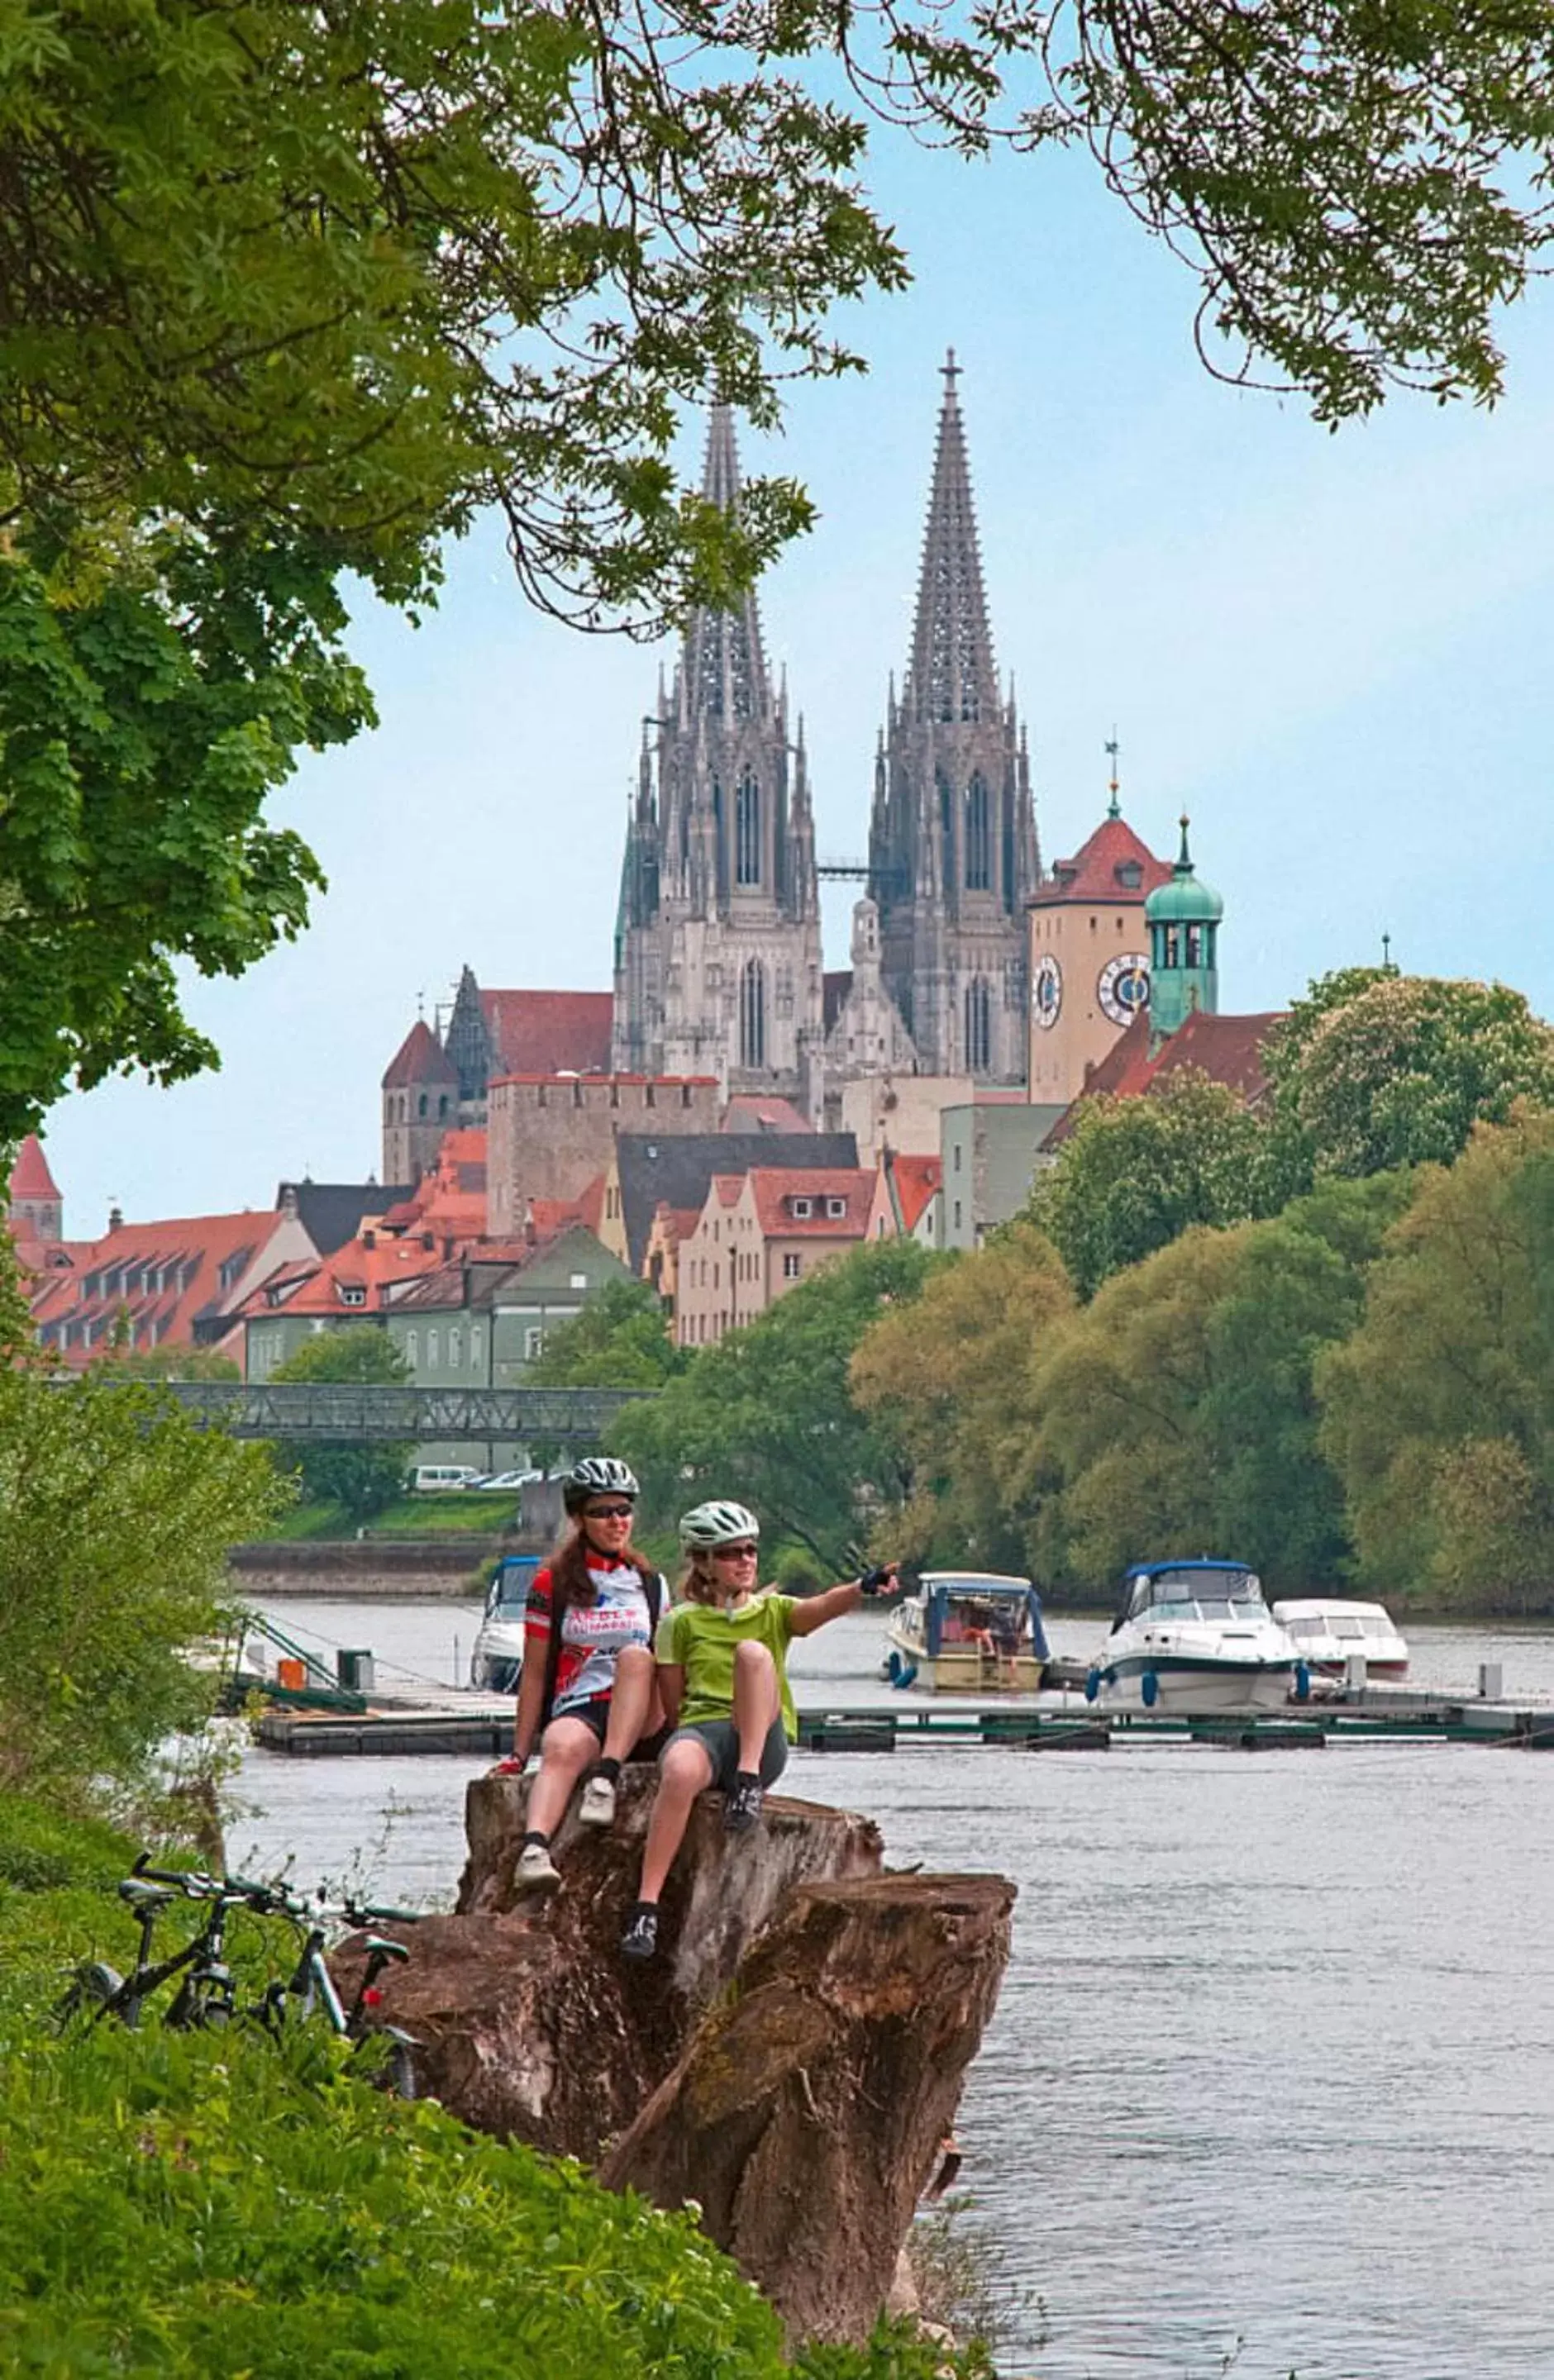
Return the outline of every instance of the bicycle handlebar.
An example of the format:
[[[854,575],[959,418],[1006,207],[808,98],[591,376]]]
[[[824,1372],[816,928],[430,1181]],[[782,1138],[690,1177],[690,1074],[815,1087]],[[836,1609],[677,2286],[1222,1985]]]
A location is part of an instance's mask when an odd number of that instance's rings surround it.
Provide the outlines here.
[[[223,1878],[200,1871],[164,1871],[150,1865],[150,1853],[143,1852],[134,1861],[134,1876],[175,1888],[191,1900],[225,1899],[235,1905],[245,1904],[259,1914],[277,1914],[303,1924],[324,1918],[337,1918],[358,1927],[377,1923],[415,1924],[421,1912],[387,1906],[359,1902],[348,1897],[338,1906],[326,1905],[321,1893],[316,1901],[300,1899],[281,1883],[258,1881],[230,1875]]]

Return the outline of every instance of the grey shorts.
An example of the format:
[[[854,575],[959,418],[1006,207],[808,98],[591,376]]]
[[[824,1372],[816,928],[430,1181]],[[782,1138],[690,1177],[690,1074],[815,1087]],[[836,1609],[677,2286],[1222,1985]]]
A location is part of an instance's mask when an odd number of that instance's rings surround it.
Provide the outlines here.
[[[696,1741],[706,1753],[712,1766],[712,1787],[726,1791],[733,1787],[738,1771],[738,1734],[732,1720],[719,1720],[685,1725],[670,1734],[660,1760],[680,1741]],[[770,1787],[781,1776],[788,1759],[788,1743],[781,1716],[771,1723],[762,1748],[758,1774],[763,1787]]]

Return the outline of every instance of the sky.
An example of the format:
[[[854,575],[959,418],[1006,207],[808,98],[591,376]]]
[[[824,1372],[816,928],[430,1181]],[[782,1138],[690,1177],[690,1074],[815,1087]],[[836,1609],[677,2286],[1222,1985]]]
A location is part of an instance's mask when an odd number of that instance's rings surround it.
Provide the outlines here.
[[[1184,808],[1199,874],[1223,894],[1220,1008],[1275,1009],[1326,969],[1392,953],[1407,970],[1503,979],[1554,1014],[1554,835],[1548,793],[1554,720],[1554,294],[1530,298],[1505,318],[1509,392],[1492,413],[1398,395],[1374,418],[1330,433],[1295,399],[1230,389],[1208,376],[1192,346],[1196,280],[1135,225],[1080,156],[964,162],[880,133],[868,182],[913,261],[910,290],[839,310],[836,330],[868,356],[869,376],[795,388],[782,437],[740,436],[745,468],[796,474],[817,502],[818,524],[767,576],[759,592],[768,650],[806,718],[820,857],[861,856],[888,675],[905,662],[946,347],[956,351],[996,651],[1028,725],[1043,864],[1074,852],[1105,811],[1108,737],[1118,736],[1123,812],[1155,851],[1172,856]],[[345,750],[305,759],[271,814],[307,836],[331,880],[306,935],[234,983],[189,980],[188,1009],[223,1051],[222,1070],[166,1093],[133,1078],[61,1102],[45,1138],[71,1237],[100,1233],[115,1203],[133,1220],[270,1207],[281,1179],[363,1180],[380,1163],[380,1077],[419,1010],[446,1002],[465,962],[487,986],[608,989],[626,796],[661,654],[620,638],[585,638],[527,610],[493,527],[454,550],[443,601],[418,629],[364,600],[350,639],[375,688],[382,724]],[[826,963],[845,965],[850,886],[826,888]],[[705,425],[688,421],[685,455],[698,458]]]

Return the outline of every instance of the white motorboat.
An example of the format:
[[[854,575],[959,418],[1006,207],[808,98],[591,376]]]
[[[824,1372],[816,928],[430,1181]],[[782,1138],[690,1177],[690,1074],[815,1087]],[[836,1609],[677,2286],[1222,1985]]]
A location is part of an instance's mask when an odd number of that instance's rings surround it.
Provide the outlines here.
[[[1400,1680],[1408,1674],[1409,1648],[1384,1607],[1378,1603],[1324,1598],[1279,1600],[1272,1608],[1274,1619],[1287,1631],[1308,1671],[1331,1678],[1345,1678],[1352,1658],[1364,1658],[1366,1678]]]
[[[1194,1717],[1237,1716],[1281,1708],[1290,1698],[1301,1659],[1294,1644],[1268,1609],[1258,1578],[1242,1562],[1207,1557],[1132,1566],[1126,1575],[1122,1607],[1087,1683],[1087,1695],[1103,1710]]]
[[[471,1654],[470,1684],[479,1691],[516,1693],[523,1662],[524,1625],[529,1589],[541,1560],[535,1555],[508,1555],[500,1561],[488,1588],[483,1614]]]
[[[1040,1686],[1050,1658],[1037,1592],[1027,1579],[997,1573],[946,1572],[923,1573],[919,1593],[904,1600],[891,1615],[886,1629],[885,1674],[898,1686],[978,1693],[1035,1693]]]

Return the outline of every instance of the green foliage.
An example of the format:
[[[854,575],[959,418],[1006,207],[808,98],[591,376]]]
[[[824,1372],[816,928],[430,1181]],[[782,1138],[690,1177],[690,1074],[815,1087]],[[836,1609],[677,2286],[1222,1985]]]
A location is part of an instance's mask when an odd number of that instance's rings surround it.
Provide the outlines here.
[[[327,569],[269,552],[244,558],[164,528],[119,548],[85,583],[13,552],[0,552],[0,741],[6,792],[0,812],[0,989],[7,1025],[0,1052],[0,1139],[19,1137],[71,1081],[87,1087],[131,1063],[171,1084],[212,1062],[213,1048],[183,1016],[175,963],[188,962],[202,975],[237,975],[301,929],[321,870],[297,835],[261,823],[264,799],[291,774],[296,748],[343,743],[372,718],[364,683],[339,643],[346,618]]]
[[[1348,1548],[1341,1484],[1319,1450],[1312,1367],[1320,1350],[1348,1334],[1359,1316],[1365,1274],[1354,1250],[1358,1224],[1373,1254],[1402,1192],[1369,1184],[1353,1193],[1337,1245],[1327,1228],[1341,1202],[1296,1203],[1281,1219],[1215,1232],[1196,1229],[1103,1288],[1035,1378],[1026,1484],[1036,1497],[1032,1550],[1039,1574],[1108,1590],[1129,1560],[1217,1550],[1242,1557],[1285,1591],[1330,1580]]]
[[[117,1348],[103,1361],[115,1376],[163,1380],[195,1381],[229,1381],[241,1379],[241,1369],[235,1360],[213,1348],[167,1345],[147,1349]]]
[[[276,1448],[277,1462],[300,1478],[302,1492],[311,1502],[335,1504],[352,1524],[367,1521],[400,1498],[413,1448],[409,1441],[375,1444],[311,1440]],[[384,1330],[372,1323],[331,1328],[312,1335],[276,1368],[272,1378],[280,1382],[401,1384],[409,1378],[407,1365]]]
[[[18,1844],[68,1870],[65,1879],[24,1890],[0,1884],[0,2366],[68,2374],[155,2373],[193,2380],[291,2380],[297,2373],[434,2373],[447,2380],[508,2380],[515,2370],[568,2380],[606,2373],[635,2380],[930,2380],[945,2370],[977,2380],[989,2369],[979,2355],[950,2359],[898,2325],[864,2350],[816,2349],[787,2363],[775,2313],[685,2216],[604,2192],[577,2166],[471,2134],[433,2103],[405,2104],[347,2082],[332,2042],[299,2039],[285,2052],[247,2028],[203,2035],[101,2026],[84,2036],[53,2037],[41,2022],[72,1959],[118,1955],[129,1931],[110,1880],[127,1871],[133,1846],[100,1828],[73,1830],[0,1796],[0,1854]]]
[[[573,1316],[548,1332],[540,1355],[529,1368],[526,1378],[535,1386],[655,1388],[687,1369],[692,1356],[674,1342],[662,1303],[646,1281],[632,1280],[610,1281]]]
[[[132,1787],[142,1782],[157,1748],[172,1732],[195,1726],[209,1710],[214,1681],[188,1669],[183,1648],[219,1627],[226,1612],[225,1548],[262,1527],[278,1494],[266,1451],[199,1428],[152,1383],[115,1384],[94,1375],[57,1387],[30,1369],[0,1370],[0,1781],[82,1802],[94,1780]]]
[[[917,1299],[891,1305],[867,1330],[852,1358],[852,1393],[866,1414],[888,1423],[901,1446],[906,1468],[904,1510],[885,1523],[891,1549],[919,1562],[936,1558],[1014,1567],[1025,1557],[1024,1531],[1010,1485],[1024,1466],[1033,1404],[1032,1379],[1073,1315],[1074,1294],[1051,1245],[1026,1222],[996,1234],[982,1251],[950,1260],[932,1271]]]
[[[1038,1177],[1025,1212],[1027,1220],[1052,1241],[1081,1296],[1088,1299],[1112,1275],[1167,1245],[1192,1224],[1227,1225],[1276,1212],[1293,1185],[1281,1175],[1270,1133],[1234,1092],[1186,1067],[1165,1077],[1159,1089],[1144,1098],[1095,1097],[1083,1104],[1074,1130],[1052,1167]]]
[[[1463,1148],[1475,1123],[1505,1121],[1518,1099],[1544,1107],[1554,1104],[1554,1030],[1532,1015],[1524,996],[1502,986],[1400,976],[1393,970],[1350,970],[1316,985],[1270,1040],[1269,1052],[1280,1116],[1299,1133],[1315,1172],[1357,1176],[1421,1162],[1449,1164]]]
[[[735,1497],[754,1508],[769,1534],[807,1546],[833,1576],[844,1573],[854,1542],[868,1531],[874,1509],[897,1504],[911,1484],[889,1415],[871,1418],[859,1410],[849,1390],[848,1367],[858,1340],[885,1307],[917,1295],[935,1261],[914,1241],[875,1242],[827,1266],[778,1300],[755,1321],[703,1351],[655,1397],[627,1407],[613,1428],[612,1446],[634,1465],[643,1482],[647,1522],[665,1524],[710,1496]]]
[[[1520,1112],[1505,1126],[1481,1125],[1451,1171],[1429,1172],[1370,1280],[1362,1325],[1319,1366],[1323,1445],[1346,1488],[1360,1579],[1378,1589],[1428,1601],[1512,1612],[1547,1610],[1554,1600],[1554,1115]]]

